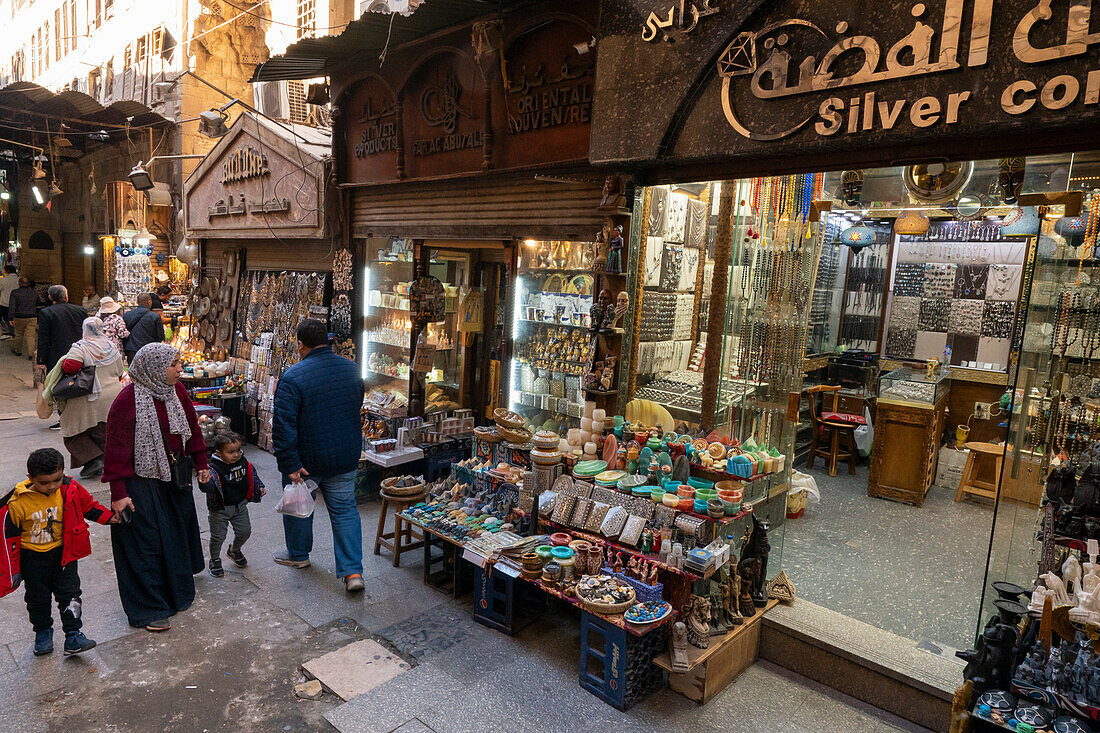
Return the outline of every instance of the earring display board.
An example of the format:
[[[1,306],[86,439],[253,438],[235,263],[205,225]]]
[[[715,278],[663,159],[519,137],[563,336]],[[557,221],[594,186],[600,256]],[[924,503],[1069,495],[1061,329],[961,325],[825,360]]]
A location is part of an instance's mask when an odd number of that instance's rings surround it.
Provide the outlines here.
[[[849,249],[847,261],[838,339],[838,346],[874,351],[878,351],[883,314],[886,298],[886,288],[891,248],[891,236],[887,225],[865,225],[876,230],[875,244],[859,249]]]
[[[279,377],[287,367],[299,361],[296,337],[297,326],[304,318],[315,318],[329,324],[330,278],[328,273],[252,270],[244,272],[239,291],[233,365],[233,371],[244,378],[245,410],[256,444],[267,451],[272,448],[271,422],[275,387]]]
[[[998,228],[982,225],[974,228],[976,241],[954,241],[902,236],[896,244],[891,293],[887,313],[884,355],[888,358],[942,361],[949,346],[951,365],[1002,372],[1007,370],[1021,286],[1026,243],[1020,240],[1000,239]],[[931,237],[943,233],[930,229]]]

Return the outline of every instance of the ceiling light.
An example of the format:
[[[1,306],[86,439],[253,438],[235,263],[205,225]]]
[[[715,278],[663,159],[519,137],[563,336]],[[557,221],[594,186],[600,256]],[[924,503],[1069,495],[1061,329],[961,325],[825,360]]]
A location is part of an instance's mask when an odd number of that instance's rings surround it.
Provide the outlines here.
[[[151,176],[145,169],[140,161],[134,167],[128,175],[128,177],[134,188],[139,191],[145,191],[153,188],[153,182]]]
[[[32,171],[32,177],[36,180],[45,178],[46,174],[42,165],[41,162],[36,161],[33,166]]]
[[[100,130],[95,132],[89,133],[88,138],[93,141],[101,142],[105,142],[109,140],[109,133],[104,130]]]
[[[36,204],[40,206],[45,204],[46,200],[40,185],[36,184],[32,186],[32,193]]]
[[[49,193],[51,198],[59,195],[63,193],[63,191],[60,187],[55,179],[51,183],[49,189]]]
[[[226,116],[221,112],[217,110],[209,110],[204,112],[200,113],[198,131],[206,137],[215,138],[223,137],[228,131],[226,124]]]
[[[154,238],[144,225],[135,237],[136,244],[140,246],[147,246],[152,243]]]
[[[10,200],[11,196],[10,191],[5,180],[2,178],[0,178],[0,200]]]
[[[62,124],[56,137],[55,137],[53,142],[55,147],[71,147],[72,145],[71,141],[65,137],[66,126]]]
[[[94,246],[90,245],[84,245],[83,249],[83,253],[90,256],[95,254],[95,250]]]

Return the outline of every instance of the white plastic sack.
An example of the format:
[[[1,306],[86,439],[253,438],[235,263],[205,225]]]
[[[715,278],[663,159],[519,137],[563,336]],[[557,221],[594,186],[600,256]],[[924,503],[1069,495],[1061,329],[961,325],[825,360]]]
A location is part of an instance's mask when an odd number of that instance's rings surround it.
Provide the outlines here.
[[[809,474],[794,470],[792,475],[791,486],[788,493],[795,493],[799,491],[805,491],[807,495],[807,504],[818,504],[820,501],[820,492],[815,479]]]
[[[854,437],[857,449],[861,456],[865,457],[871,454],[874,433],[869,410],[866,406],[864,411],[865,425],[856,426],[854,433]]]
[[[314,481],[307,479],[304,483],[290,483],[284,486],[282,496],[275,508],[277,512],[301,518],[307,518],[311,516],[315,507],[313,492],[319,487]]]

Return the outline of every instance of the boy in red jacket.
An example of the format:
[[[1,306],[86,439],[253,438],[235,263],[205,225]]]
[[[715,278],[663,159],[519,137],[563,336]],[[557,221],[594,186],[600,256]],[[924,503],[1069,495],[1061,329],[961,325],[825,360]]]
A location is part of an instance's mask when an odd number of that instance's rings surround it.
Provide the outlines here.
[[[51,594],[57,602],[65,635],[64,654],[68,656],[86,651],[96,646],[96,642],[87,638],[81,631],[81,593],[76,561],[91,554],[90,541],[86,518],[104,524],[119,522],[110,510],[96,502],[85,488],[64,474],[64,458],[56,449],[49,448],[34,450],[27,459],[28,480],[19,484],[3,500],[2,514],[6,555],[0,559],[0,596],[14,591],[22,580],[26,584],[25,599],[35,636],[33,655],[40,656],[53,652],[53,620],[50,606]]]

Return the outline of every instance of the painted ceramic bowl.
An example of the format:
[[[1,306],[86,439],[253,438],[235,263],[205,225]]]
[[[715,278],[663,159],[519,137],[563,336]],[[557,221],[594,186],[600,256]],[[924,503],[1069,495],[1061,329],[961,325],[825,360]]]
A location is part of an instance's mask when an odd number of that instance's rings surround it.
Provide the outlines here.
[[[696,513],[703,514],[707,514],[708,510],[708,504],[707,500],[703,499],[693,499],[693,505],[692,510]]]
[[[662,498],[662,503],[666,506],[672,508],[678,508],[680,498],[675,492],[666,492]]]
[[[629,609],[624,614],[624,619],[629,622],[638,625],[643,625],[657,622],[667,617],[672,611],[672,606],[667,601],[651,601],[644,603],[637,604]]]
[[[694,501],[693,497],[684,497],[680,496],[678,500],[678,509],[689,512],[694,511]]]
[[[714,482],[708,481],[703,479],[692,477],[688,477],[688,484],[697,489],[711,489],[715,488]]]
[[[573,474],[575,477],[588,478],[593,478],[607,469],[607,465],[606,461],[600,460],[590,460],[586,461],[581,461],[576,464],[573,469]]]
[[[594,477],[596,481],[601,484],[612,486],[616,484],[627,475],[625,471],[617,470],[604,470]]]
[[[560,533],[554,533],[550,535],[550,541],[553,548],[568,546],[572,539],[570,535],[566,533],[558,532]]]
[[[659,487],[651,487],[650,493],[650,497],[654,503],[662,503],[664,497],[666,493],[664,489]]]
[[[552,551],[553,547],[549,545],[541,545],[535,548],[535,553],[539,556],[543,563],[544,563],[552,559]]]
[[[708,489],[700,488],[696,489],[695,498],[698,499],[711,500],[717,498],[717,491],[714,489]]]
[[[740,511],[741,505],[740,501],[736,502],[722,501],[723,511],[726,516],[731,516],[736,515]]]
[[[555,546],[552,550],[552,558],[560,564],[564,561],[573,559],[575,555],[575,551],[572,547],[566,546]]]
[[[680,484],[677,489],[677,492],[679,496],[687,498],[695,498],[696,490],[692,487],[688,485]]]

